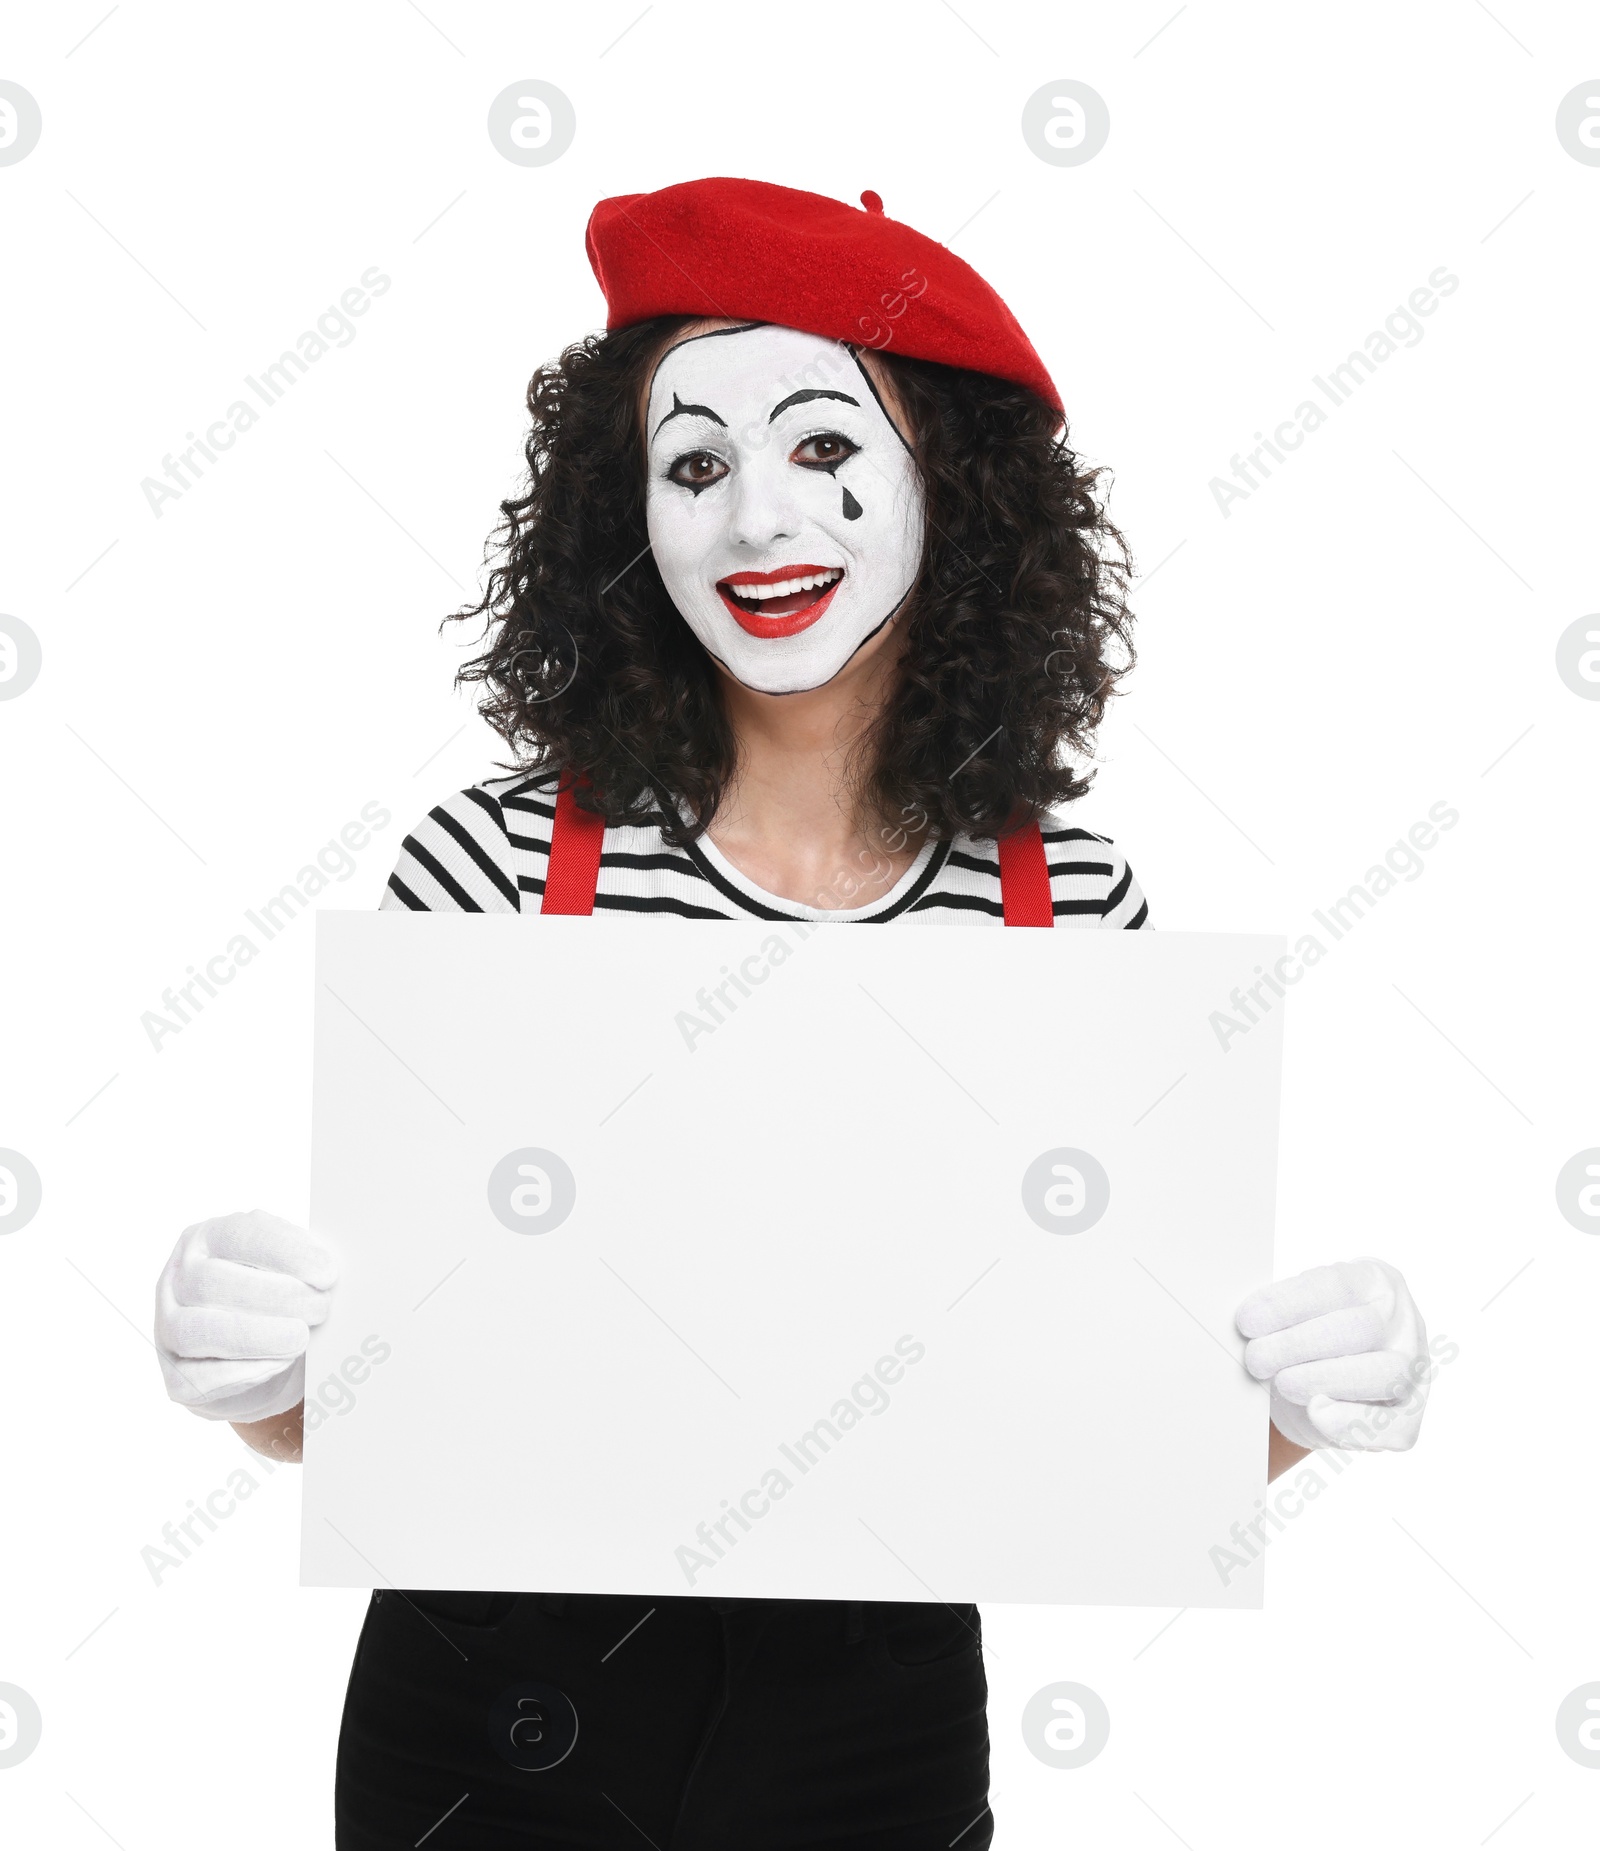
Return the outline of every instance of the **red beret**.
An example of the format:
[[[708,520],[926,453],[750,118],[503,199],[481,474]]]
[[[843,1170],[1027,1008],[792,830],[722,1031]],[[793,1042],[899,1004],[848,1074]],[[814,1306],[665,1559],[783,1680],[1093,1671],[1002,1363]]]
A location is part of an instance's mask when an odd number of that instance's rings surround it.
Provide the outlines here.
[[[776,323],[835,339],[985,373],[1026,386],[1061,413],[1061,402],[1044,365],[1002,299],[968,264],[931,238],[886,215],[876,193],[862,193],[863,210],[814,193],[739,178],[710,178],[600,201],[590,216],[586,237],[587,255],[607,301],[609,330],[661,315],[687,314]]]

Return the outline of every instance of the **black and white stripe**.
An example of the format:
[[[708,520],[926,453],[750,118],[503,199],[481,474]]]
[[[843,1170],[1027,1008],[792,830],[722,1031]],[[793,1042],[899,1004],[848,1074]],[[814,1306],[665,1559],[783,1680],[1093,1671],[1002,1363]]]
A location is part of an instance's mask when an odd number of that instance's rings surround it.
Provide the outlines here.
[[[886,892],[862,868],[845,869],[813,907],[775,898],[748,881],[705,838],[680,850],[666,843],[658,820],[606,830],[595,901],[596,912],[663,913],[694,919],[832,920],[875,924],[897,919],[942,919],[954,924],[997,925],[1004,923],[996,845],[964,836],[926,843],[915,864]],[[556,802],[548,775],[521,775],[483,782],[438,804],[407,838],[382,903],[385,910],[493,912],[538,911],[544,888]],[[1050,815],[1041,827],[1058,925],[1139,929],[1148,925],[1148,907],[1123,855],[1109,840]]]

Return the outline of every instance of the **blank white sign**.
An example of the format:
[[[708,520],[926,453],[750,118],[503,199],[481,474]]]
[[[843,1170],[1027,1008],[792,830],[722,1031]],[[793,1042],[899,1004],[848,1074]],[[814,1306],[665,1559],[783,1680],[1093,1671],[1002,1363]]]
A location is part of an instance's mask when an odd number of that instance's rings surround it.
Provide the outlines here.
[[[302,1580],[310,1584],[792,1598],[1258,1606],[1262,1579],[1236,1539],[1265,1492],[1267,1399],[1244,1372],[1231,1312],[1271,1271],[1281,1013],[1265,987],[1224,1045],[1211,1018],[1282,951],[1281,940],[1233,935],[969,929],[920,922],[899,930],[639,919],[332,913],[318,917],[312,1224],[341,1257],[342,1277],[309,1356]]]

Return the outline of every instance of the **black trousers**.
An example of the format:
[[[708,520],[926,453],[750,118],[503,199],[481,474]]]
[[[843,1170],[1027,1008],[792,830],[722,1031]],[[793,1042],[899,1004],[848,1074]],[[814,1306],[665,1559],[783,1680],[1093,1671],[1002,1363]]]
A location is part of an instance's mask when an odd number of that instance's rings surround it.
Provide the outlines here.
[[[336,1801],[338,1851],[394,1851],[424,1843],[430,1851],[561,1851],[657,1846],[657,1851],[949,1851],[984,1851],[991,1845],[985,1681],[976,1608],[933,1605],[411,1592],[374,1593],[353,1664],[339,1744]]]

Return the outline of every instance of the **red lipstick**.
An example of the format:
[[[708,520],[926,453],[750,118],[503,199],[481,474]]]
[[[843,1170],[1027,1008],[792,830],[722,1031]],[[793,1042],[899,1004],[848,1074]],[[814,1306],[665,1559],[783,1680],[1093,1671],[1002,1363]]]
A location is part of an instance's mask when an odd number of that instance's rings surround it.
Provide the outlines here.
[[[775,639],[799,633],[821,619],[843,579],[843,568],[797,564],[770,571],[739,571],[716,583],[716,590],[732,616],[747,633],[758,638]],[[840,577],[824,588],[813,588],[758,602],[736,598],[731,589],[734,584],[772,585],[794,579],[817,576],[830,571],[840,572]]]

